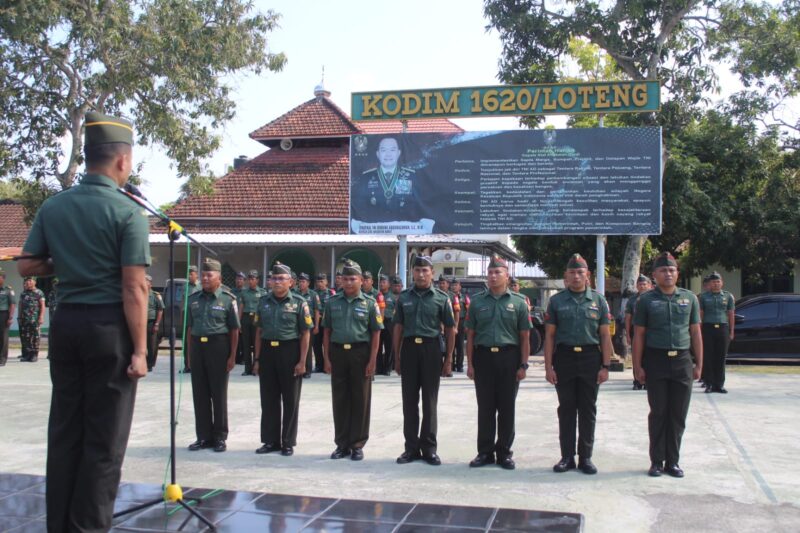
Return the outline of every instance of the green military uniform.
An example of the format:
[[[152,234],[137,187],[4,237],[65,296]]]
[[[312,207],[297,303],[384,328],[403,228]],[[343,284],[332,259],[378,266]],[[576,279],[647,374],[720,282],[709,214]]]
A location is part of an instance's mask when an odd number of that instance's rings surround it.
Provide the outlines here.
[[[242,342],[242,337],[240,334],[237,346],[236,363],[238,366],[244,363],[243,349]],[[242,294],[244,287],[241,288],[235,287],[231,289],[231,293],[236,297],[238,309],[242,309],[243,302],[242,299]],[[243,272],[238,272],[236,276],[237,280],[240,279],[244,280],[247,278]]]
[[[672,295],[665,294],[657,287],[640,296],[635,308],[634,326],[647,328],[641,365],[645,372],[650,413],[648,419],[651,464],[660,466],[665,460],[668,467],[678,465],[680,448],[691,396],[692,372],[690,325],[700,323],[698,299],[692,292],[678,287]],[[655,259],[654,270],[663,266],[677,266],[677,262],[667,253]]]
[[[189,334],[192,389],[195,415],[197,442],[195,448],[210,447],[212,443],[223,451],[228,432],[227,399],[228,376],[227,363],[231,354],[230,335],[237,331],[240,327],[236,297],[228,290],[220,286],[214,292],[200,291],[189,296],[187,318],[187,330]],[[208,259],[203,265],[203,270],[220,272],[221,268],[219,261]]]
[[[735,297],[729,292],[721,289],[719,292],[705,291],[698,298],[699,307],[702,312],[702,327],[704,363],[706,392],[724,392],[725,374],[725,365],[730,339],[730,327],[728,313],[735,311]],[[714,272],[709,276],[709,280],[721,279],[718,273]]]
[[[147,334],[148,338],[147,347],[147,360],[148,370],[152,371],[157,361],[159,338],[159,331],[158,333],[159,324],[157,320],[159,312],[163,313],[165,306],[161,295],[157,292],[150,289],[148,297]]]
[[[475,295],[472,299],[466,318],[465,328],[474,331],[474,349],[472,362],[478,407],[478,432],[477,445],[479,457],[484,456],[493,460],[496,453],[498,463],[511,461],[515,427],[515,404],[519,383],[515,375],[528,354],[520,354],[520,333],[533,327],[524,297],[509,290],[496,296],[488,289]],[[503,260],[495,257],[490,263],[489,268],[507,267]]]
[[[438,464],[437,449],[437,407],[440,379],[443,369],[441,352],[439,344],[441,328],[453,328],[455,324],[451,302],[448,294],[434,287],[421,288],[415,287],[400,292],[392,323],[400,326],[402,338],[399,351],[404,423],[405,452],[397,462],[408,462],[421,456],[430,463]],[[432,266],[430,257],[419,256],[415,259],[414,266]],[[422,415],[421,426],[419,409],[420,391],[422,395]]]
[[[241,318],[241,341],[244,365],[244,370],[243,375],[253,375],[253,366],[255,345],[258,341],[256,337],[256,326],[255,319],[260,298],[266,294],[266,290],[259,286],[254,288],[246,287],[242,289],[241,294],[242,315]],[[251,270],[248,275],[249,279],[258,278],[258,272],[255,270]]]
[[[361,450],[368,440],[371,402],[371,378],[366,376],[366,369],[371,357],[371,334],[383,328],[383,319],[373,298],[365,295],[359,291],[355,296],[349,297],[342,292],[330,297],[324,310],[322,322],[329,340],[328,354],[331,366],[331,379],[336,450],[332,457],[343,457],[353,452],[356,458],[363,457]],[[361,275],[361,269],[356,263],[346,260],[343,272],[344,276]]]
[[[314,361],[314,372],[323,372],[324,367],[323,348],[324,329],[320,319],[318,333],[314,337],[313,341]],[[336,293],[335,289],[326,288],[322,290],[315,289],[319,299],[320,318],[321,317],[327,303],[328,299]],[[316,280],[327,280],[326,274],[322,273],[316,275]]]
[[[35,288],[31,290],[23,290],[19,297],[18,314],[18,322],[21,345],[22,361],[29,362],[34,362],[38,360],[38,356],[40,340],[40,325],[39,321],[40,313],[43,309],[45,304],[45,295],[40,289]]]
[[[26,254],[49,255],[53,261],[55,275],[59,278],[59,308],[51,323],[50,372],[53,388],[48,430],[47,463],[47,530],[109,530],[132,418],[136,383],[126,375],[134,348],[122,304],[122,268],[128,266],[148,266],[150,261],[147,212],[117,191],[120,183],[106,176],[88,173],[74,186],[46,200],[38,211],[24,248]],[[89,111],[84,126],[87,167],[96,161],[94,147],[108,143],[133,144],[132,126],[129,122]]]
[[[463,372],[464,350],[465,324],[465,320],[467,312],[467,307],[465,294],[463,291],[453,292],[459,301],[458,320],[458,325],[455,340],[455,347],[453,361],[453,372]]]
[[[3,284],[0,288],[0,328],[2,328],[2,332],[0,335],[0,367],[6,364],[8,356],[8,342],[9,322],[16,304],[16,298],[15,293],[12,287]],[[0,279],[5,280],[5,273],[0,269]]]
[[[298,288],[296,295],[300,296],[307,302],[312,319],[311,338],[309,343],[308,352],[306,359],[306,371],[303,377],[307,378],[310,377],[313,369],[313,350],[314,340],[316,336],[313,332],[313,322],[316,321],[317,314],[322,312],[320,299],[317,293],[313,290],[309,288],[306,292],[303,292]],[[300,273],[299,279],[304,279],[309,282],[311,277],[304,273]]]
[[[295,368],[308,354],[301,353],[301,340],[313,327],[313,320],[308,303],[303,296],[289,292],[282,298],[278,298],[273,291],[265,295],[259,300],[256,325],[261,336],[258,363],[261,405],[261,441],[265,444],[256,453],[265,453],[281,450],[284,455],[291,455],[296,444],[302,376],[295,373]],[[289,273],[286,265],[276,265],[272,270],[276,273]]]
[[[577,452],[583,465],[592,457],[596,418],[596,403],[599,386],[597,381],[602,362],[600,327],[610,325],[610,313],[606,299],[600,294],[587,286],[583,292],[576,293],[566,288],[550,298],[545,316],[545,323],[556,327],[555,336],[555,350],[552,363],[557,377],[556,389],[558,397],[559,440],[562,460],[566,458],[571,466],[576,452],[576,424],[578,429]],[[569,261],[567,268],[589,268],[583,258],[576,254]]]

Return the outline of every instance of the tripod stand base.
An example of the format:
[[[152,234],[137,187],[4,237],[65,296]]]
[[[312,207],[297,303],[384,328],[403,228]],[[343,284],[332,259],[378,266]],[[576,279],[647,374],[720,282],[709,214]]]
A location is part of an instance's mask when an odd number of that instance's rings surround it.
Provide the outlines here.
[[[183,494],[181,486],[177,484],[171,484],[166,486],[164,493],[164,499],[169,502],[175,502],[179,501],[183,499]]]
[[[176,484],[171,484],[166,486],[163,498],[155,499],[116,513],[112,516],[115,518],[129,514],[157,505],[165,503],[174,503],[179,505],[207,526],[212,531],[216,531],[215,525],[195,509],[183,499],[182,487]]]

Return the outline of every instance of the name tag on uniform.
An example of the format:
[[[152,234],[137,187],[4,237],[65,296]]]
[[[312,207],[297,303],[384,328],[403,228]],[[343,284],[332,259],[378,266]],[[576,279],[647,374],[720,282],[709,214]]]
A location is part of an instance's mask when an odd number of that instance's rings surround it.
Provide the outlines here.
[[[670,350],[666,352],[669,357],[674,357],[678,355],[678,351],[676,350]]]
[[[207,343],[208,341],[208,337],[200,337],[200,342],[203,343]]]
[[[352,345],[350,344],[343,344],[343,349],[348,350],[350,350],[352,347]]]
[[[423,343],[423,339],[418,337],[414,339],[414,342],[417,344],[421,344]]]
[[[279,341],[271,341],[269,346],[276,347],[280,345]]]

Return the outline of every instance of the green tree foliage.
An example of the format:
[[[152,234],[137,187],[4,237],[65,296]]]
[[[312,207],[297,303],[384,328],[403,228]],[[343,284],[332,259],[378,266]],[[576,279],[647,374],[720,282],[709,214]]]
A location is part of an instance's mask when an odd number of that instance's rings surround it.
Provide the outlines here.
[[[277,26],[279,15],[273,12],[255,14],[250,0],[21,0],[0,5],[0,176],[24,175],[36,180],[56,180],[62,189],[71,187],[82,158],[82,121],[87,110],[124,114],[134,120],[138,145],[160,144],[174,162],[180,178],[203,174],[203,159],[211,155],[219,145],[218,128],[234,116],[235,106],[224,77],[239,72],[280,71],[286,60],[284,54],[268,52],[267,36]]]

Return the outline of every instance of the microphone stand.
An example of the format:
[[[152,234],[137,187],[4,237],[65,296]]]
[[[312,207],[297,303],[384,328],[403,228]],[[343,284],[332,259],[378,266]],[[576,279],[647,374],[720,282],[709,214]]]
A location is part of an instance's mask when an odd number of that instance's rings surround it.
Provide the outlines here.
[[[131,184],[126,184],[123,188],[117,189],[122,193],[141,206],[159,219],[159,223],[166,226],[169,243],[170,329],[169,346],[170,372],[170,453],[171,483],[164,488],[163,497],[141,504],[114,514],[114,519],[164,502],[176,503],[193,515],[202,522],[212,531],[216,531],[214,524],[183,499],[183,492],[181,486],[177,483],[176,464],[176,431],[177,425],[175,407],[175,347],[176,341],[175,308],[174,251],[174,243],[182,235],[208,252],[216,256],[217,252],[199,242],[187,234],[186,230],[165,214],[154,207],[151,207],[136,187]],[[184,354],[187,346],[183,346]]]

